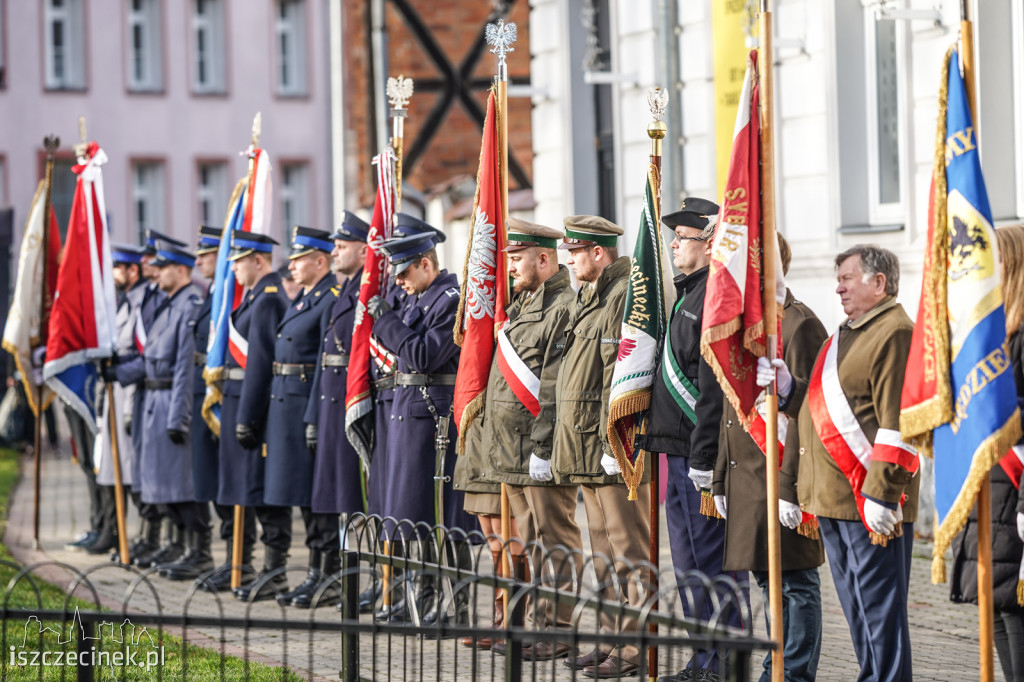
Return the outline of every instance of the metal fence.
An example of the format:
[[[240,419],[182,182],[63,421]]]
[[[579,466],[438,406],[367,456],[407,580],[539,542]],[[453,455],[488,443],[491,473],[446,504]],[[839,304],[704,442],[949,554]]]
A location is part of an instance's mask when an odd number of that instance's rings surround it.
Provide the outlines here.
[[[671,675],[683,668],[695,651],[715,650],[720,654],[722,680],[749,680],[752,659],[769,651],[772,643],[753,634],[747,588],[722,575],[711,579],[694,571],[680,574],[563,547],[504,547],[503,556],[512,568],[510,577],[502,577],[483,534],[374,517],[354,516],[343,520],[342,570],[322,584],[308,610],[280,606],[273,601],[240,603],[227,593],[209,594],[192,583],[171,583],[156,576],[156,570],[106,563],[83,570],[52,561],[19,568],[5,590],[0,641],[1,679],[58,679],[30,660],[39,651],[64,652],[60,679],[251,679],[256,662],[278,666],[271,678],[366,680],[583,680],[585,672],[565,665],[567,659],[536,660],[545,649],[560,644],[581,655],[597,648],[639,663],[638,675]],[[209,661],[198,671],[195,650],[176,645],[171,662],[165,655],[166,634],[214,650],[220,657],[211,672]],[[55,573],[70,577],[61,587],[67,595],[62,609],[43,609],[39,578],[59,583]],[[306,573],[307,567],[290,567],[256,577],[258,587],[284,572],[293,579]],[[405,603],[405,619],[381,620],[373,612]],[[507,611],[499,601],[503,623],[494,628],[496,590],[507,591]],[[359,597],[376,586],[374,605],[360,614]],[[503,641],[504,655],[479,647],[485,640]],[[72,596],[88,604],[76,607]],[[133,646],[137,657],[127,660]]]

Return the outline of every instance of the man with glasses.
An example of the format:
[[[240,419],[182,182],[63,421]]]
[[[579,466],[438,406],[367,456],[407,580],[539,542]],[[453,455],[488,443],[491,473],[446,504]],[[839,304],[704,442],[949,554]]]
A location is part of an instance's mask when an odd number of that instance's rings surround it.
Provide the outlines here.
[[[662,221],[676,233],[671,243],[673,265],[682,273],[674,279],[677,297],[652,393],[650,419],[644,447],[651,453],[666,453],[669,471],[666,504],[666,516],[674,568],[679,573],[694,569],[710,577],[722,573],[725,532],[724,520],[707,518],[700,513],[702,490],[710,496],[714,468],[718,455],[719,428],[723,410],[723,394],[712,369],[700,355],[700,340],[705,293],[711,255],[711,241],[714,235],[719,207],[713,201],[697,198],[686,198],[679,211],[663,216]],[[718,651],[697,651],[684,670],[663,680],[717,680],[719,670]],[[707,620],[713,607],[706,598],[699,612],[686,614]]]

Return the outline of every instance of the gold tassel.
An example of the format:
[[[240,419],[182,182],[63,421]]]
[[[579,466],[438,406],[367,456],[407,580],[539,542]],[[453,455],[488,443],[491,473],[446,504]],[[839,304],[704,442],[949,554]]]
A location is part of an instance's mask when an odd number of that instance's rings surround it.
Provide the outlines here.
[[[869,532],[870,541],[872,545],[877,546],[886,547],[890,537],[886,535],[873,532]]]
[[[944,556],[932,556],[931,576],[932,584],[946,583],[946,566]]]
[[[628,492],[627,501],[635,501],[638,499],[637,490],[637,486],[631,486],[628,488]]]
[[[1024,580],[1018,580],[1017,589],[1017,601],[1018,605],[1024,607]]]
[[[714,519],[721,519],[723,518],[718,512],[715,506],[712,492],[707,489],[701,489],[701,498],[699,512],[706,517]]]
[[[819,540],[820,536],[819,527],[816,518],[814,521],[801,523],[796,530],[799,535],[814,540]]]

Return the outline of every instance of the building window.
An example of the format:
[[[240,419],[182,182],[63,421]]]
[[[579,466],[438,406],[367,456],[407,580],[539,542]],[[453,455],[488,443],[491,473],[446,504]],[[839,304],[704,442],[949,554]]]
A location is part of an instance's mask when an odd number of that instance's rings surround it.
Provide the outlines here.
[[[129,89],[135,91],[153,91],[160,90],[162,86],[161,43],[161,25],[160,6],[158,0],[128,0],[129,52]]]
[[[142,241],[147,230],[154,229],[160,231],[165,230],[164,169],[163,163],[158,162],[137,162],[132,165],[133,187],[133,214],[137,236]]]
[[[220,226],[225,222],[227,206],[227,164],[223,162],[203,162],[198,165],[198,186],[197,191],[200,222],[205,225]]]
[[[282,179],[281,194],[282,208],[285,228],[290,232],[291,228],[296,225],[309,225],[309,197],[308,166],[304,163],[288,163],[281,166],[281,175]]]
[[[867,8],[865,37],[866,69],[866,92],[868,147],[868,174],[869,224],[904,223],[907,219],[904,198],[906,194],[906,166],[907,151],[905,145],[907,133],[905,123],[906,51],[905,26],[902,22],[878,17],[874,8]]]
[[[85,87],[84,54],[84,26],[82,0],[45,0],[44,10],[45,60],[45,81],[47,89],[64,90],[81,89]]]
[[[66,237],[69,225],[75,190],[78,176],[74,173],[72,169],[76,162],[73,158],[58,158],[54,160],[51,200],[51,204],[56,216],[62,239]]]
[[[284,96],[300,96],[306,94],[305,0],[278,0],[278,13],[276,25],[278,85],[278,93]]]
[[[224,4],[223,0],[194,0],[193,9],[193,85],[195,93],[221,93],[225,91],[225,53]]]

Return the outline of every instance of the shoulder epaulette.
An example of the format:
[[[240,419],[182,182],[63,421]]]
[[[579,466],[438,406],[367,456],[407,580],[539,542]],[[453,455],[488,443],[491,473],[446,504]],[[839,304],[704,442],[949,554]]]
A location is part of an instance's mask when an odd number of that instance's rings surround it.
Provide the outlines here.
[[[274,293],[278,292],[278,287],[275,285],[268,285],[262,290],[266,293]]]

